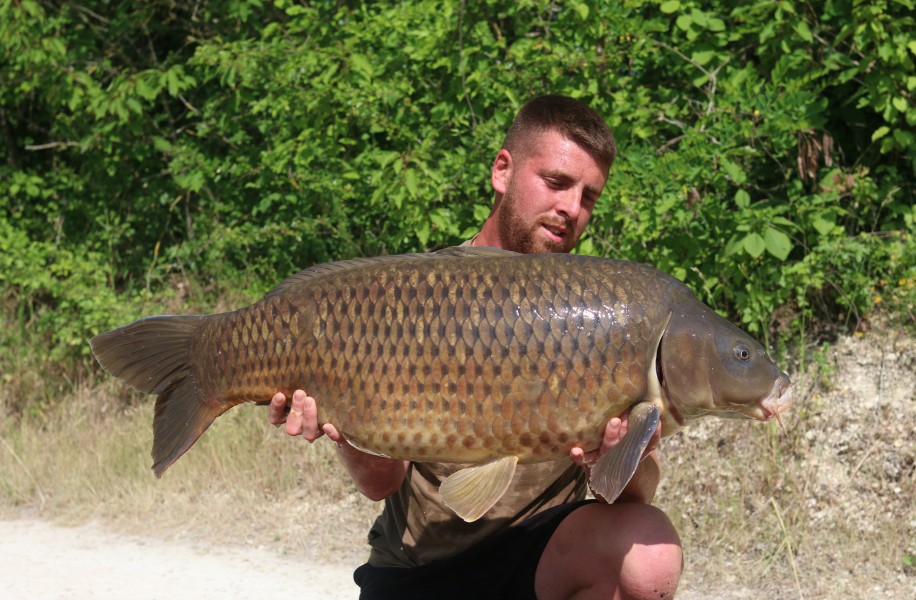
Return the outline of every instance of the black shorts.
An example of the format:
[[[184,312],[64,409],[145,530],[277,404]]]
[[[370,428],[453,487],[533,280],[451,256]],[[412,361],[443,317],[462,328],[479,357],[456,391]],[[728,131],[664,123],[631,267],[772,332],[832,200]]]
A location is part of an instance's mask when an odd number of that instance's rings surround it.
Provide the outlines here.
[[[374,567],[366,563],[355,570],[354,579],[361,589],[360,600],[484,600],[535,599],[534,580],[540,558],[556,528],[573,511],[595,500],[585,500],[557,506],[540,513],[496,536],[452,558],[413,568],[387,567]]]

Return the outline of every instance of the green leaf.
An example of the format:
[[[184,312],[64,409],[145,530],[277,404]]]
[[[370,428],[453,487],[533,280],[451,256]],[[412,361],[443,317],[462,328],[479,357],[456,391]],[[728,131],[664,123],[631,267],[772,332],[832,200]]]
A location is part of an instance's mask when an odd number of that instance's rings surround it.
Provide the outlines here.
[[[180,91],[180,84],[178,76],[174,69],[170,69],[163,74],[165,78],[166,85],[169,95],[174,97],[178,95]]]
[[[374,69],[370,61],[366,56],[359,54],[353,54],[350,58],[350,63],[353,69],[367,79],[371,78],[374,73]]]
[[[896,142],[903,148],[908,148],[911,146],[916,145],[916,136],[911,132],[904,129],[895,129],[893,135]]]
[[[667,0],[660,5],[660,9],[662,13],[669,14],[676,12],[680,7],[681,5],[679,0]]]
[[[687,31],[691,29],[693,22],[693,20],[690,15],[682,14],[677,17],[676,22],[677,27],[682,30]]]
[[[153,138],[153,144],[155,149],[160,152],[166,153],[172,151],[172,144],[166,139],[158,136]]]
[[[740,185],[746,182],[747,178],[746,174],[740,166],[726,158],[722,156],[721,163],[723,168],[729,177],[736,183]]]
[[[416,198],[418,194],[417,177],[415,169],[408,169],[405,174],[405,184],[407,188],[408,192],[411,197]]]
[[[890,128],[886,126],[882,126],[877,129],[872,135],[871,140],[876,141],[887,135],[890,131]]]
[[[429,221],[423,221],[417,224],[416,230],[415,228],[416,234],[421,246],[426,246],[429,240],[431,231],[431,225]]]
[[[752,257],[757,258],[761,256],[766,249],[767,245],[763,237],[756,233],[750,233],[743,238],[743,245],[746,252]]]
[[[772,255],[782,261],[785,261],[792,249],[792,243],[789,237],[781,231],[768,226],[764,233],[764,238],[767,251]]]
[[[750,196],[745,190],[741,189],[736,192],[735,197],[735,202],[738,207],[743,209],[747,208],[750,204]]]
[[[695,51],[692,55],[693,60],[700,65],[704,65],[710,62],[715,55],[715,50],[701,50],[699,51]]]
[[[24,0],[21,2],[21,6],[32,18],[40,18],[43,16],[43,12],[38,2],[31,0]]]
[[[572,5],[582,21],[588,18],[590,11],[589,6],[584,2],[577,2]]]
[[[823,211],[815,216],[812,221],[812,225],[819,234],[823,235],[827,235],[834,230],[836,223],[836,214],[832,211]]]
[[[713,32],[718,32],[725,31],[726,27],[725,23],[722,19],[715,17],[710,17],[707,22],[706,27],[709,30]]]
[[[810,29],[808,25],[805,21],[796,21],[794,28],[797,34],[805,41],[810,43],[814,39]]]
[[[892,101],[893,106],[900,112],[904,114],[907,110],[908,106],[907,100],[902,97],[895,97]]]

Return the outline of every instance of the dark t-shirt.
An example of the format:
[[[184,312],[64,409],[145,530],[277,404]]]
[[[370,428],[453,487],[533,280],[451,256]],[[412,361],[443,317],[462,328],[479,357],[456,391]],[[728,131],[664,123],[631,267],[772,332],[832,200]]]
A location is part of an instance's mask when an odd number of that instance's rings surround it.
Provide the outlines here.
[[[551,507],[583,499],[587,493],[586,471],[567,460],[518,465],[512,483],[504,496],[480,519],[472,523],[466,523],[445,506],[437,490],[441,482],[452,473],[467,465],[436,463],[411,463],[404,482],[398,492],[385,500],[385,507],[369,532],[369,542],[372,548],[368,562],[373,566],[415,567],[454,556],[522,521]]]

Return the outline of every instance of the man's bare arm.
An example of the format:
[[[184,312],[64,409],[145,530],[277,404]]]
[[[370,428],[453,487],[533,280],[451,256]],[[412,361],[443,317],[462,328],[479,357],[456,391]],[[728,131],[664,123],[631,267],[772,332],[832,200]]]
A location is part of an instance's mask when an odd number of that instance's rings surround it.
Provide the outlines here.
[[[338,456],[360,492],[368,498],[375,501],[383,499],[397,491],[401,485],[406,474],[408,461],[371,455],[360,451],[351,446],[332,424],[328,423],[319,428],[316,401],[301,390],[296,390],[289,404],[289,412],[287,412],[287,397],[282,393],[278,393],[271,399],[268,418],[271,423],[278,426],[284,424],[287,434],[291,436],[300,436],[312,443],[324,434],[337,444]]]

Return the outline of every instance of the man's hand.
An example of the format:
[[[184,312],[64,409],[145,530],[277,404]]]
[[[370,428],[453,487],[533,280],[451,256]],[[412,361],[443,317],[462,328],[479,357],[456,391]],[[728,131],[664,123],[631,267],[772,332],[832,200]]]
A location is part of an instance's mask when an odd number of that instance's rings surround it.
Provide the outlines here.
[[[372,500],[380,500],[397,491],[405,477],[408,463],[406,461],[367,454],[346,443],[344,436],[331,423],[325,423],[319,427],[316,400],[301,389],[294,392],[288,408],[286,395],[279,391],[270,401],[268,417],[271,423],[277,426],[284,425],[288,436],[300,437],[312,443],[324,435],[337,444],[338,455],[352,478],[358,490]]]
[[[628,484],[616,501],[633,501],[645,503],[650,503],[660,480],[660,468],[656,450],[661,438],[661,427],[659,424],[643,454],[642,461]],[[570,458],[578,465],[588,468],[596,462],[598,458],[615,446],[627,433],[627,413],[619,417],[613,417],[607,423],[600,447],[595,451],[586,452],[581,448],[575,447],[570,450]]]
[[[327,435],[333,441],[339,443],[343,442],[343,438],[332,424],[327,423],[319,428],[317,413],[317,405],[314,398],[308,395],[302,390],[296,390],[289,405],[285,394],[279,392],[271,399],[268,418],[271,424],[279,426],[285,423],[287,434],[295,437],[300,436],[310,442],[314,442],[323,435]]]

